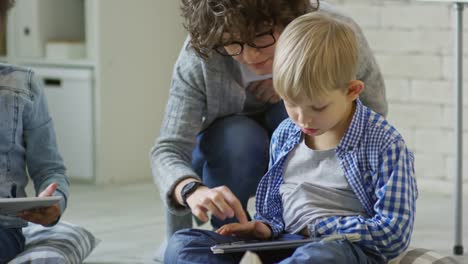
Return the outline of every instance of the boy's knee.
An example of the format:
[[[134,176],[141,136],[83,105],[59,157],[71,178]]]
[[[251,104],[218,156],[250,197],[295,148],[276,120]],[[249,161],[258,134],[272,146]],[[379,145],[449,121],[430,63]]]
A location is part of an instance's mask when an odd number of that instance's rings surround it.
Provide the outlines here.
[[[354,245],[350,242],[345,240],[339,240],[341,241],[336,241],[316,242],[307,244],[298,248],[294,253],[292,257],[297,261],[301,263],[307,263],[310,261],[314,263],[332,264],[333,263],[361,263],[361,261],[365,261],[368,257],[358,248],[360,247]]]
[[[166,251],[164,254],[164,263],[177,263],[178,260],[187,254],[190,248],[195,248],[199,246],[203,246],[203,245],[206,240],[204,233],[205,230],[201,230],[189,228],[183,229],[176,232],[171,237],[168,241]]]
[[[169,238],[168,242],[167,247],[164,254],[164,263],[177,263],[178,256],[179,256],[181,251],[183,251],[183,249],[190,241],[190,237],[187,231],[187,230],[191,230],[189,229],[183,229],[176,232]]]

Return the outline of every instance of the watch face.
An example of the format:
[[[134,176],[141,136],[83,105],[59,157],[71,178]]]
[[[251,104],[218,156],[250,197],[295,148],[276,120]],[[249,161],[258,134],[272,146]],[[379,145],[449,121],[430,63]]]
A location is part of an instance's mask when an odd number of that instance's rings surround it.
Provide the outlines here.
[[[193,193],[199,186],[203,186],[202,182],[194,181],[187,184],[183,187],[181,191],[181,195],[183,202],[186,207],[188,207],[187,201],[186,201],[189,195]]]
[[[194,181],[192,182],[191,182],[187,184],[188,186],[187,190],[188,189],[191,189],[196,186],[198,182]]]
[[[186,195],[192,191],[192,189],[194,189],[197,185],[196,183],[198,182],[191,182],[189,183],[184,186],[182,191],[184,195]]]

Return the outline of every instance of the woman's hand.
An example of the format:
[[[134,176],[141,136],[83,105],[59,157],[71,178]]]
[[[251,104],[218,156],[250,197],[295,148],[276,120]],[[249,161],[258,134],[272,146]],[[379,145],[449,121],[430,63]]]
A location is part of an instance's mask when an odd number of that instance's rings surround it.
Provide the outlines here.
[[[209,220],[208,213],[209,211],[214,216],[224,221],[227,218],[231,218],[235,216],[240,223],[246,223],[248,222],[246,214],[240,202],[227,186],[222,186],[211,189],[205,186],[201,186],[187,198],[187,203],[189,206],[193,215],[205,222]]]
[[[280,97],[279,96],[275,91],[273,87],[272,79],[265,79],[267,80],[256,81],[250,84],[247,89],[256,96],[257,99],[263,102],[272,103],[276,103],[280,101]]]
[[[60,214],[60,208],[58,203],[48,207],[46,207],[29,210],[24,211],[20,214],[18,216],[27,221],[31,222],[45,226],[48,226],[54,223],[59,218]],[[52,196],[57,188],[57,183],[52,183],[43,191],[37,197],[47,197]]]
[[[263,222],[257,221],[252,221],[245,223],[235,223],[227,224],[219,228],[216,233],[227,236],[230,235],[234,235],[241,238],[248,239],[257,239],[264,240],[268,239],[272,236],[272,232],[269,226]]]

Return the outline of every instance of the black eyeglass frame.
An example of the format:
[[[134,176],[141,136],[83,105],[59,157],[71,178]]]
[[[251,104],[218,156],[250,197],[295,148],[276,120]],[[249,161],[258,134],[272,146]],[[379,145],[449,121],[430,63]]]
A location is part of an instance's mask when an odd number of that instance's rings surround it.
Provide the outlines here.
[[[213,49],[219,54],[223,56],[237,56],[243,53],[244,47],[245,43],[246,44],[253,48],[260,49],[266,48],[272,46],[276,43],[277,39],[274,35],[274,28],[273,28],[268,31],[257,35],[256,34],[256,38],[264,36],[269,35],[272,37],[273,41],[271,44],[266,45],[258,46],[253,43],[246,42],[234,41],[228,44],[220,45],[215,46]],[[231,54],[227,53],[224,47],[227,46],[232,45],[236,44],[240,46],[240,51],[235,54]]]

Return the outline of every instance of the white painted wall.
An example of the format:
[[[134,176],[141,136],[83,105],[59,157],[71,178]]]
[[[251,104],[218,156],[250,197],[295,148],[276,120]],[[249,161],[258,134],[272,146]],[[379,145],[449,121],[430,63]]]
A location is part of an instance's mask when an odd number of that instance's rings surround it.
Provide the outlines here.
[[[181,23],[177,1],[164,1],[144,0],[135,1],[117,0],[100,0],[98,9],[99,55],[98,67],[100,75],[99,108],[98,165],[97,182],[124,182],[150,178],[148,151],[158,133],[168,92],[172,67],[185,36]],[[416,157],[416,174],[418,179],[433,182],[438,186],[451,187],[454,171],[454,112],[452,94],[453,45],[452,10],[451,5],[403,0],[335,0],[330,2],[356,20],[362,27],[381,67],[386,82],[389,105],[389,119],[400,130]],[[465,115],[465,136],[468,135],[468,115]],[[464,166],[468,171],[468,154],[465,150]],[[465,67],[465,78],[468,78],[468,67]],[[468,49],[465,43],[465,57]],[[464,178],[468,182],[466,172]]]
[[[97,174],[96,179],[98,183],[131,182],[151,178],[149,158],[149,150],[158,134],[168,94],[173,66],[186,35],[181,23],[179,12],[179,1],[167,0],[140,0],[136,1],[120,0],[99,0],[97,10],[98,66],[97,117],[98,134],[97,141]]]
[[[448,4],[420,2],[412,0],[336,0],[330,2],[336,5],[339,9],[353,17],[362,27],[381,67],[386,83],[389,106],[389,114],[388,118],[402,133],[411,149],[415,152],[416,162],[416,174],[417,178],[426,182],[434,182],[433,187],[454,188],[449,183],[453,182],[454,172],[454,112],[452,78],[453,72],[453,13],[452,6]],[[464,181],[468,182],[468,153],[466,149],[468,142],[468,115],[464,115],[464,122],[464,150]],[[468,47],[465,41],[464,48],[465,54],[464,65],[468,65],[466,58]],[[467,108],[468,91],[464,93],[464,107]],[[468,78],[468,67],[464,66],[464,79]],[[465,18],[465,29],[468,29],[467,24]]]

